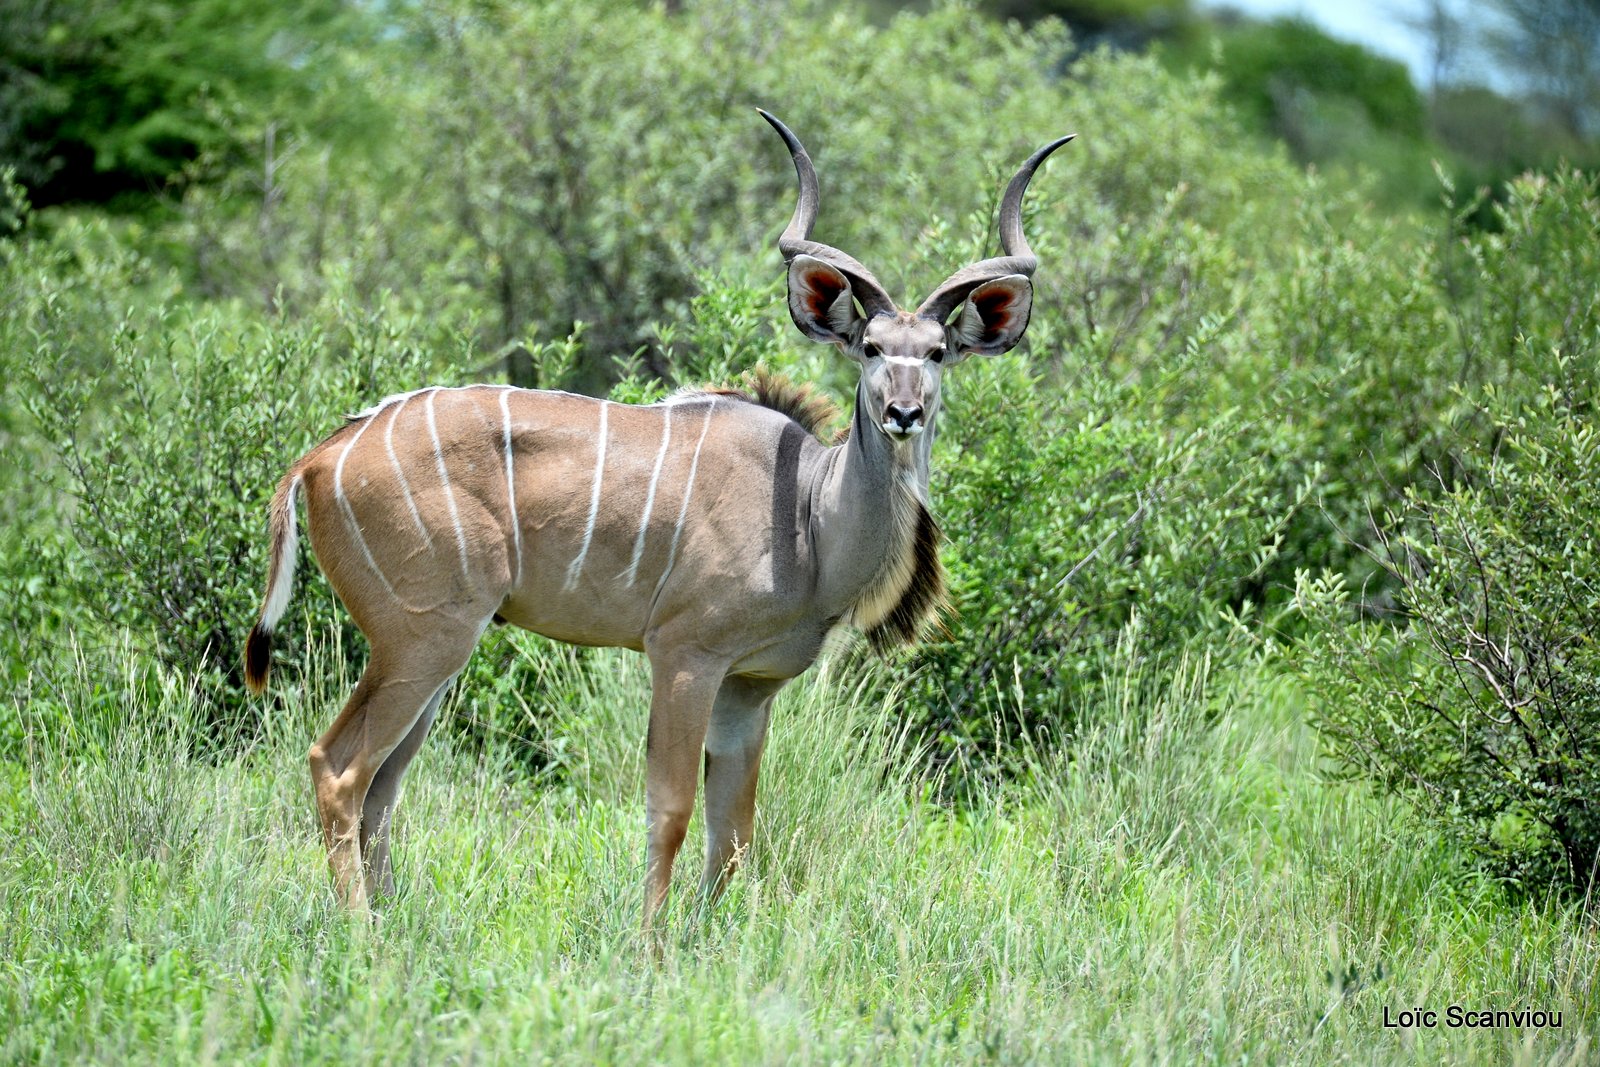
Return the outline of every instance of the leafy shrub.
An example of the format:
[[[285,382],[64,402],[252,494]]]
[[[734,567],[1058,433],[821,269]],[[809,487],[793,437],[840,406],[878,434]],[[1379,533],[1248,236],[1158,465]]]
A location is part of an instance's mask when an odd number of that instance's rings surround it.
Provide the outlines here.
[[[1585,352],[1596,338],[1593,290],[1600,245],[1593,221],[1600,209],[1591,180],[1571,172],[1513,182],[1493,210],[1498,224],[1487,232],[1468,221],[1475,205],[1461,204],[1432,232],[1371,212],[1362,196],[1317,182],[1302,191],[1291,217],[1278,221],[1293,262],[1256,261],[1238,298],[1237,325],[1213,336],[1211,373],[1196,376],[1190,411],[1173,413],[1180,423],[1206,422],[1208,412],[1233,408],[1272,427],[1270,459],[1264,452],[1263,483],[1286,495],[1314,474],[1316,507],[1299,509],[1284,531],[1279,559],[1266,570],[1263,584],[1282,599],[1299,568],[1338,570],[1376,601],[1388,595],[1388,579],[1367,554],[1376,542],[1366,518],[1447,465],[1464,438],[1488,446],[1497,432],[1465,399],[1491,387],[1508,400],[1527,401],[1549,380],[1548,351]]]
[[[241,105],[321,110],[317,117],[327,122],[329,107],[350,114],[362,93],[339,66],[315,57],[326,41],[356,39],[372,25],[347,6],[328,0],[300,0],[271,10],[237,0],[206,0],[176,5],[148,4],[123,0],[46,1],[6,5],[7,32],[0,47],[0,156],[18,164],[20,177],[42,204],[76,200],[104,201],[124,192],[143,192],[182,175],[188,163],[204,151],[226,146],[231,132],[217,119],[217,108]]]
[[[1282,18],[1259,22],[1244,21],[1222,33],[1221,69],[1226,73],[1227,95],[1265,123],[1275,124],[1293,145],[1295,109],[1304,94],[1344,97],[1356,104],[1373,129],[1420,140],[1424,130],[1425,109],[1404,65],[1360,45],[1335,38],[1304,18]]]
[[[449,239],[467,241],[493,269],[482,285],[501,337],[521,336],[532,321],[565,333],[573,320],[588,323],[593,364],[579,367],[578,382],[593,392],[610,384],[609,357],[640,352],[652,374],[671,376],[650,326],[695,295],[697,276],[758,260],[764,278],[772,268],[771,236],[792,198],[793,175],[781,146],[749,108],[760,103],[776,109],[813,146],[823,175],[825,240],[872,256],[895,285],[893,266],[934,210],[992,200],[989,166],[997,155],[1012,165],[1060,124],[1041,104],[1052,98],[1044,78],[1059,63],[1067,41],[1058,27],[1024,35],[955,5],[919,15],[904,14],[887,30],[821,4],[805,2],[750,13],[745,5],[716,0],[680,12],[628,2],[589,3],[554,0],[543,4],[443,3],[425,8],[416,24],[433,95],[416,122],[437,172],[417,176],[424,211],[449,222]],[[915,137],[897,137],[892,163],[883,153],[884,113]],[[971,122],[980,113],[992,127],[1016,132],[997,142]],[[839,78],[815,74],[846,56]],[[957,80],[934,74],[959,68]]]
[[[1430,120],[1437,138],[1455,154],[1452,169],[1455,181],[1462,189],[1483,191],[1490,198],[1499,200],[1502,189],[1525,171],[1550,168],[1557,159],[1594,170],[1597,146],[1563,131],[1558,124],[1537,114],[1523,103],[1483,85],[1442,85],[1435,90],[1430,101]],[[1481,208],[1471,212],[1469,218],[1476,225],[1494,226],[1493,212]]]
[[[1308,647],[1307,664],[1322,693],[1317,720],[1348,769],[1411,798],[1496,873],[1534,887],[1556,881],[1582,892],[1593,881],[1600,852],[1600,694],[1600,546],[1593,523],[1600,508],[1600,437],[1587,411],[1592,401],[1553,385],[1530,405],[1510,405],[1491,394],[1484,411],[1501,435],[1496,449],[1471,448],[1460,457],[1459,481],[1430,490],[1414,486],[1382,522],[1379,562],[1400,591],[1396,624],[1362,624],[1350,617],[1348,587],[1335,577],[1303,583],[1301,604],[1327,627]],[[1575,373],[1593,381],[1565,359],[1558,359],[1559,376],[1570,381]]]
[[[1299,581],[1299,605],[1319,629],[1304,660],[1322,698],[1315,714],[1347,771],[1408,796],[1455,835],[1486,869],[1530,887],[1561,884],[1583,890],[1593,878],[1600,828],[1592,813],[1600,793],[1592,756],[1600,731],[1592,637],[1597,551],[1591,532],[1595,503],[1595,381],[1600,362],[1597,201],[1592,179],[1572,172],[1518,179],[1492,208],[1497,224],[1487,233],[1466,225],[1474,203],[1458,209],[1448,236],[1424,259],[1449,329],[1429,343],[1403,344],[1387,363],[1410,376],[1361,402],[1371,421],[1357,432],[1392,487],[1383,494],[1375,484],[1363,495],[1376,521],[1365,523],[1347,487],[1337,514],[1324,513],[1371,562]],[[1386,442],[1377,430],[1385,420],[1412,428]],[[1407,454],[1392,447],[1408,437],[1416,444]]]
[[[1532,397],[1549,377],[1551,349],[1570,355],[1594,349],[1600,329],[1600,301],[1596,301],[1596,278],[1600,276],[1600,201],[1594,176],[1567,168],[1548,174],[1528,174],[1506,185],[1501,201],[1493,205],[1493,225],[1486,234],[1469,230],[1463,220],[1475,208],[1471,200],[1457,207],[1451,229],[1431,259],[1438,287],[1450,304],[1457,323],[1457,348],[1437,376],[1469,386],[1483,382],[1520,398]]]
[[[1281,488],[1258,456],[1272,447],[1271,428],[1230,411],[1211,412],[1204,427],[1177,433],[1157,417],[1186,364],[1202,363],[1211,336],[1191,337],[1164,383],[1129,384],[1096,376],[1053,403],[1034,399],[1054,392],[1048,379],[1017,358],[967,365],[951,376],[948,420],[939,473],[942,523],[956,538],[946,549],[954,609],[947,638],[926,646],[912,657],[917,671],[906,705],[921,710],[922,726],[942,736],[948,754],[1004,756],[1018,732],[1070,733],[1072,708],[1083,705],[1099,674],[1090,668],[1117,644],[1156,670],[1194,642],[1206,642],[1219,658],[1248,652],[1254,642],[1237,640],[1262,624],[1260,591],[1254,584],[1278,553],[1283,528],[1303,503],[1313,483]]]
[[[169,668],[196,674],[214,725],[237,724],[240,642],[260,599],[267,498],[286,464],[373,396],[411,385],[446,365],[433,353],[459,351],[413,320],[341,305],[326,309],[331,331],[310,318],[295,322],[262,319],[237,306],[170,303],[142,289],[153,282],[114,257],[109,266],[83,254],[52,258],[51,253],[83,236],[70,226],[56,241],[40,241],[4,280],[17,312],[9,323],[31,346],[24,395],[33,435],[46,446],[33,484],[24,487],[38,505],[67,517],[73,540],[42,543],[49,556],[31,560],[32,572],[56,575],[48,593],[92,614],[75,625],[86,641],[101,642],[127,627]],[[329,597],[312,595],[305,603],[327,605]]]

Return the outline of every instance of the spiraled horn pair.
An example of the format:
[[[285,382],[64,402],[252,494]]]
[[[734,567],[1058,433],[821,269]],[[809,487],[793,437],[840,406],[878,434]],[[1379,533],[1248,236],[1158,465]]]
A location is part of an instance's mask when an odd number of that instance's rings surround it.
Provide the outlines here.
[[[1022,230],[1022,207],[1024,196],[1034,172],[1049,155],[1076,136],[1068,135],[1044,145],[1029,157],[1009,182],[1000,205],[999,230],[1004,255],[982,260],[956,271],[917,307],[916,315],[943,322],[974,288],[998,277],[1017,274],[1031,276],[1039,263]],[[898,309],[883,287],[866,267],[846,253],[810,239],[819,204],[818,184],[815,169],[807,151],[792,131],[776,117],[758,107],[758,112],[781,135],[793,158],[799,184],[796,208],[777,244],[787,263],[802,254],[824,260],[846,276],[868,317],[881,312],[893,313]]]

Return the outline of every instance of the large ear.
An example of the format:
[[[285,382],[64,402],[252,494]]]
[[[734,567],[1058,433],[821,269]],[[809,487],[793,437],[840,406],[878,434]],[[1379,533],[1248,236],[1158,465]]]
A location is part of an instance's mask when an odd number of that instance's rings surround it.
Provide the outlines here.
[[[840,271],[821,259],[802,254],[794,257],[788,269],[788,299],[791,315],[797,327],[811,339],[821,342],[849,344],[854,326],[859,319],[850,283]]]
[[[1009,350],[1021,340],[1029,321],[1032,301],[1031,283],[1024,274],[1000,276],[973,289],[964,302],[952,329],[960,354],[998,355]]]

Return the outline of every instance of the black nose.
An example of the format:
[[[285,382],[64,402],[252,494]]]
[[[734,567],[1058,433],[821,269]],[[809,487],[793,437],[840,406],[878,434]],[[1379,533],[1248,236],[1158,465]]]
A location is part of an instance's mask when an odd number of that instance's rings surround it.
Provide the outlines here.
[[[886,418],[904,431],[908,431],[923,418],[923,410],[920,405],[903,405],[890,403],[886,408]]]

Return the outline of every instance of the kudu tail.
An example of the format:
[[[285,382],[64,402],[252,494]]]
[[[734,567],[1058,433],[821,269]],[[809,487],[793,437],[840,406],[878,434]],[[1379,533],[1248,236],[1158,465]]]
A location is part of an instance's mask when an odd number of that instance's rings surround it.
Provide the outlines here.
[[[292,588],[297,546],[296,499],[301,483],[301,476],[297,470],[290,470],[279,483],[271,503],[270,522],[271,550],[267,588],[259,619],[248,635],[245,652],[245,680],[250,692],[260,695],[267,685],[270,662],[271,635],[274,627],[286,609]]]

